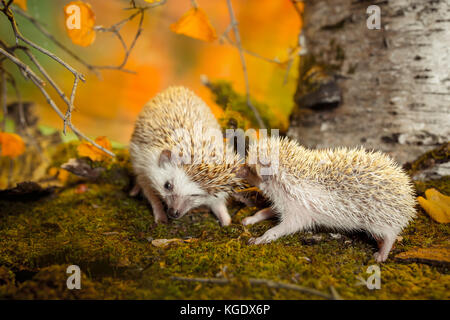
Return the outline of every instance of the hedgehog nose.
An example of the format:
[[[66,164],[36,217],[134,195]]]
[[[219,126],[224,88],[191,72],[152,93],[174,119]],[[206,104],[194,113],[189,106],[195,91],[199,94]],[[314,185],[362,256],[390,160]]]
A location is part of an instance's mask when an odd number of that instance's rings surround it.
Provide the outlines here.
[[[180,212],[173,209],[173,208],[169,208],[171,209],[168,209],[168,214],[171,218],[175,218],[175,219],[180,217]]]

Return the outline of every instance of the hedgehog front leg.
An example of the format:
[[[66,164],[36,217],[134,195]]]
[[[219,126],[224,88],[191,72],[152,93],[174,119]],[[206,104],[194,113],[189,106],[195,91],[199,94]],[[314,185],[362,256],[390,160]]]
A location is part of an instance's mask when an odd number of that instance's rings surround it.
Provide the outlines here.
[[[215,216],[217,217],[221,225],[222,226],[226,226],[230,225],[231,221],[231,218],[228,212],[228,210],[226,206],[225,201],[221,200],[218,200],[217,202],[212,205],[210,207]]]
[[[161,201],[152,188],[146,183],[145,184],[145,179],[141,178],[138,177],[138,183],[145,196],[150,203],[151,205],[154,217],[156,223],[168,223],[168,219]]]
[[[261,210],[254,214],[254,215],[247,217],[242,220],[242,223],[244,226],[254,224],[259,222],[270,218],[276,215],[275,211],[271,208],[270,207]]]
[[[271,242],[283,236],[291,234],[301,230],[303,227],[298,221],[284,217],[279,224],[265,232],[261,237],[255,238],[250,238],[248,244],[262,244]]]

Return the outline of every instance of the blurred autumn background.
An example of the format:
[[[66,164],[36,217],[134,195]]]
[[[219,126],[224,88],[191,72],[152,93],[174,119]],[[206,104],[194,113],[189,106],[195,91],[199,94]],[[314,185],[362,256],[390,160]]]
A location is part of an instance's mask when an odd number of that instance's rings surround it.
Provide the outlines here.
[[[99,76],[90,71],[34,28],[30,21],[18,15],[16,19],[23,35],[59,56],[85,75],[86,82],[78,85],[74,104],[76,108],[72,115],[72,122],[89,137],[106,136],[115,143],[128,144],[135,118],[144,104],[158,92],[171,85],[182,85],[190,88],[203,98],[218,117],[223,111],[215,103],[210,91],[200,81],[201,75],[206,75],[211,81],[228,80],[237,92],[245,95],[246,88],[238,49],[222,37],[231,23],[226,1],[209,1],[170,0],[146,11],[141,33],[124,67],[136,73],[131,73],[118,70],[99,70]],[[298,59],[293,59],[288,69],[288,61],[296,45],[301,22],[291,0],[249,0],[232,2],[239,27],[243,48],[260,56],[245,54],[247,65],[251,97],[268,105],[283,130],[287,128],[289,115],[294,105],[293,99]],[[65,30],[64,6],[71,1],[29,0],[20,2],[26,8],[26,12],[38,20],[65,46],[91,65],[106,65],[117,66],[122,62],[125,53],[119,40],[113,33],[97,32],[94,42],[86,47],[73,44]],[[203,41],[173,32],[170,27],[196,5],[204,11],[217,35],[215,40]],[[9,70],[15,77],[24,101],[34,101],[37,105],[42,127],[62,129],[63,123],[31,81],[26,81],[11,63]],[[85,2],[90,4],[95,16],[95,25],[106,28],[130,16],[130,1],[115,0],[107,1],[92,0]],[[37,51],[36,56],[65,92],[69,95],[73,84],[73,76],[67,69]],[[124,24],[120,32],[126,44],[130,45],[137,31],[139,17]],[[5,17],[0,17],[0,37],[10,43],[14,41],[9,23]],[[48,90],[58,106],[65,106],[61,98],[52,90]],[[14,89],[8,86],[8,103],[15,100]],[[144,6],[156,1],[143,1],[136,1],[136,5]],[[74,135],[68,132],[65,140],[75,139]],[[228,34],[234,42],[232,30]]]

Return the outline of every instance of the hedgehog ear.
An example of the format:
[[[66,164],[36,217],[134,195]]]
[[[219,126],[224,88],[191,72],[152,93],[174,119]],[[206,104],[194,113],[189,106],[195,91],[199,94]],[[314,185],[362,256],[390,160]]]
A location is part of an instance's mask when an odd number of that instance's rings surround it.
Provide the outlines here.
[[[159,156],[159,161],[158,163],[160,167],[166,164],[167,163],[171,162],[172,154],[170,150],[164,149],[166,150],[161,151],[160,158]]]
[[[246,179],[251,172],[251,170],[247,164],[242,164],[240,165],[232,170],[232,171],[236,176],[237,177],[242,179]]]
[[[269,166],[258,164],[256,165],[255,166],[255,173],[260,180],[261,178],[261,181],[266,182],[269,178],[271,176],[267,175],[261,173],[264,171],[267,172],[267,168],[271,167]],[[263,170],[263,171],[261,170],[262,168]]]

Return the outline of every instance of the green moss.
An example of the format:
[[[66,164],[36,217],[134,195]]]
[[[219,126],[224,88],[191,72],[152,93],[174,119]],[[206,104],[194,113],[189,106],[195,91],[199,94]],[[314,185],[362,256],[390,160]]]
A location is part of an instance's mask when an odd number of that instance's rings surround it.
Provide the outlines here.
[[[412,177],[415,174],[419,171],[426,169],[436,164],[448,162],[450,161],[450,142],[446,142],[439,147],[432,150],[424,154],[418,158],[414,161],[410,163],[406,163],[404,167]]]
[[[215,102],[221,107],[222,107],[226,114],[225,114],[224,118],[218,120],[227,128],[230,128],[230,120],[238,128],[246,129],[247,125],[246,120],[250,122],[250,127],[254,128],[258,128],[259,126],[254,114],[248,106],[246,96],[239,94],[234,90],[229,82],[222,80],[209,83],[208,86],[211,91],[214,95]],[[253,105],[258,111],[263,121],[268,127],[275,128],[284,128],[285,125],[280,118],[275,115],[267,105],[266,105],[253,99],[251,101]],[[233,113],[238,113],[239,116],[233,118]]]
[[[87,298],[114,299],[316,299],[318,297],[295,291],[250,285],[247,278],[263,278],[302,285],[326,292],[333,285],[344,299],[450,299],[448,284],[450,280],[448,270],[422,264],[400,264],[393,258],[396,254],[414,248],[448,244],[450,229],[448,225],[436,223],[420,210],[418,216],[402,234],[403,240],[397,243],[387,262],[381,266],[382,286],[380,290],[370,290],[363,286],[357,286],[357,276],[367,277],[366,268],[375,263],[372,256],[376,249],[376,243],[364,234],[346,234],[338,239],[332,238],[326,229],[313,233],[304,232],[285,237],[267,245],[249,246],[247,242],[250,236],[258,236],[278,222],[266,221],[246,229],[239,223],[244,217],[254,212],[257,208],[244,208],[233,215],[231,226],[221,228],[213,215],[204,210],[199,210],[166,225],[155,225],[148,203],[142,199],[129,197],[121,184],[107,179],[97,183],[86,183],[88,190],[83,193],[76,193],[76,185],[64,188],[48,198],[27,202],[0,201],[0,298],[81,299]],[[171,280],[171,276],[196,277],[214,277],[226,266],[226,275],[234,279],[228,285],[202,284]],[[69,290],[65,287],[67,266],[73,264],[80,265],[83,276],[81,290]],[[196,237],[196,242],[170,244],[166,249],[151,245],[151,239]],[[114,167],[130,168],[125,153],[118,155],[118,162],[105,164],[109,172]],[[236,212],[235,208],[231,206],[229,212]]]

